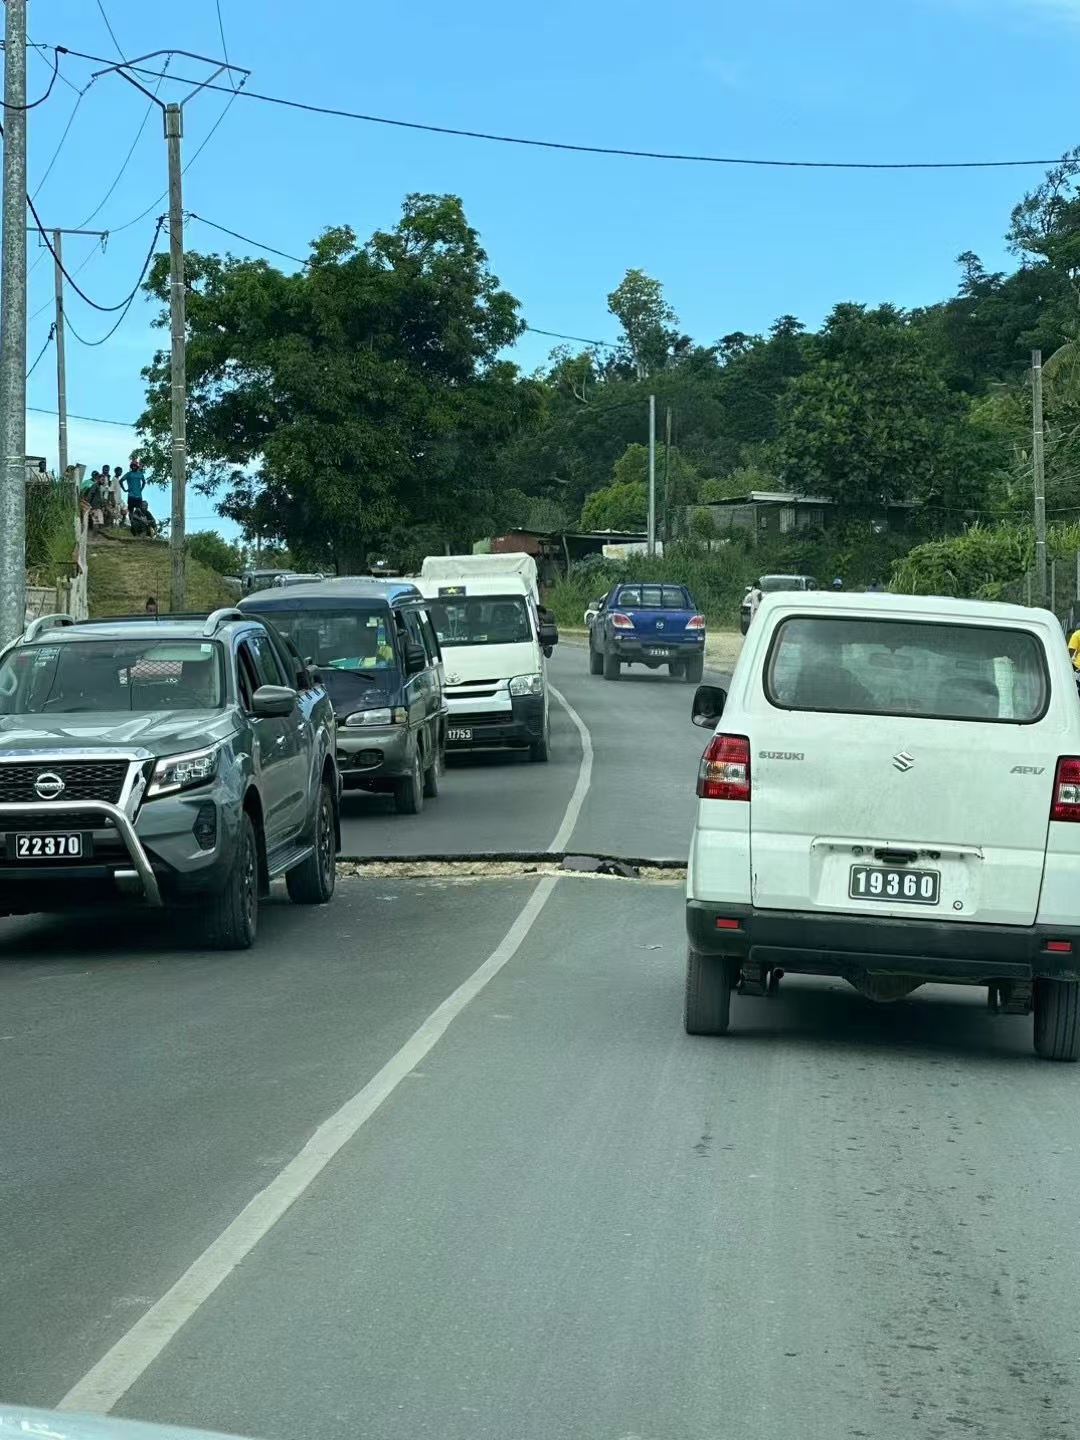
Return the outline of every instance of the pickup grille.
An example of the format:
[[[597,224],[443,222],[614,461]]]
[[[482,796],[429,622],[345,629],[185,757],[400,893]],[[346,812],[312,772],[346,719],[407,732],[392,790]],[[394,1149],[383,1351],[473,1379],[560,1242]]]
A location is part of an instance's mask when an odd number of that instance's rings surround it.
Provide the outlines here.
[[[79,800],[94,800],[118,803],[127,773],[128,761],[120,760],[39,761],[0,761],[0,803],[54,804]],[[59,775],[65,788],[52,800],[45,800],[35,791],[35,783],[42,774]]]

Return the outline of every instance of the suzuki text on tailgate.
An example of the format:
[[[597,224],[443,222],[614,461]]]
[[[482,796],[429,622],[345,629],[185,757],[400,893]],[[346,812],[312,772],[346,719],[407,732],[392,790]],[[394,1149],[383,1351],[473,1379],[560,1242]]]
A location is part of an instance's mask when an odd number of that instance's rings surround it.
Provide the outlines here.
[[[994,603],[914,596],[766,595],[727,689],[701,685],[694,698],[693,723],[715,730],[701,761],[687,891],[688,962],[685,1021],[689,1033],[716,1035],[727,1031],[731,994],[766,996],[785,971],[843,977],[872,1001],[897,1000],[927,982],[987,987],[992,1010],[1034,1016],[1034,1049],[1045,1058],[1076,1061],[1080,1048],[1080,705],[1060,627],[1050,612]]]

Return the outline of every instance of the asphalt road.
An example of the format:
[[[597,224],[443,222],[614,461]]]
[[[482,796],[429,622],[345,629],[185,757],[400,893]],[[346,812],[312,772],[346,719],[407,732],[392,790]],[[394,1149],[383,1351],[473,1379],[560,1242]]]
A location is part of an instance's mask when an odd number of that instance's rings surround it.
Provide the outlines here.
[[[689,723],[693,688],[663,672],[631,666],[616,683],[589,675],[585,645],[568,641],[555,649],[548,671],[558,692],[589,730],[593,752],[592,782],[570,841],[575,848],[645,858],[686,858],[692,824],[696,767],[704,746],[703,734]],[[398,816],[391,797],[350,791],[343,806],[343,850],[347,855],[371,857],[547,851],[557,835],[577,783],[582,756],[582,738],[562,703],[556,701],[552,708],[551,759],[545,764],[531,764],[527,755],[513,750],[450,755],[439,797],[426,803],[419,816]]]
[[[165,927],[139,918],[0,921],[0,1399],[84,1408],[287,1440],[435,1440],[931,1440],[959,1436],[1075,1440],[1080,1403],[1080,1144],[1076,1139],[1076,1069],[1036,1061],[1026,1020],[988,1015],[981,994],[929,987],[893,1008],[873,1008],[841,983],[788,978],[775,1000],[735,999],[732,1035],[714,1042],[681,1033],[682,903],[680,884],[584,878],[346,878],[326,911],[267,905],[258,948],[244,957],[208,955]],[[556,683],[588,729],[593,765],[571,848],[600,850],[684,853],[700,738],[685,718],[690,688],[655,678],[591,682],[569,646],[559,656]],[[465,767],[468,784],[490,780],[524,850],[533,818],[513,790],[544,766]],[[480,789],[463,808],[477,832],[491,802]],[[415,834],[453,794],[454,769],[443,794],[415,823]],[[542,849],[564,821],[553,807],[544,817]],[[564,808],[583,773],[568,761]]]

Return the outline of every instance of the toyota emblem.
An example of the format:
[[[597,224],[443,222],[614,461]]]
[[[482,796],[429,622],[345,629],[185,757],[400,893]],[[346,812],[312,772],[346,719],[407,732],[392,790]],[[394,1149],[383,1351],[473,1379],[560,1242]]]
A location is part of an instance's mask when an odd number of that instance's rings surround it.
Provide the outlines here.
[[[42,772],[36,778],[34,784],[34,791],[38,798],[44,801],[50,801],[58,799],[64,792],[66,788],[65,783],[61,776],[55,772]]]

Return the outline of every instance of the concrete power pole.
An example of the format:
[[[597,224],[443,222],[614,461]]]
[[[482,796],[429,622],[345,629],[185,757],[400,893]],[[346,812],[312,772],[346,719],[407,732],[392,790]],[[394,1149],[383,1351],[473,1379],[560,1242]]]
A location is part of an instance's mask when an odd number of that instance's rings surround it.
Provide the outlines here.
[[[51,246],[54,262],[55,330],[57,377],[58,421],[58,474],[61,479],[66,471],[69,459],[68,446],[66,396],[66,363],[63,297],[64,275],[62,257],[62,238],[64,234],[93,235],[104,243],[108,237],[107,233],[78,229],[51,228]],[[27,226],[28,231],[38,234],[38,226]]]
[[[666,409],[664,462],[664,489],[663,516],[661,528],[663,543],[667,544],[671,537],[670,459],[671,453],[672,429],[672,410],[669,405]]]
[[[1047,552],[1045,490],[1042,366],[1041,350],[1032,350],[1033,433],[1033,448],[1032,452],[1034,487],[1036,599],[1036,605],[1046,606],[1048,598],[1047,591]]]
[[[9,0],[6,6],[4,74],[4,135],[2,173],[2,240],[0,247],[0,513],[0,644],[15,638],[25,627],[25,438],[27,282],[25,215],[27,190],[26,141],[26,0]]]
[[[170,557],[170,610],[177,612],[184,610],[185,519],[187,466],[186,433],[186,337],[181,154],[182,106],[170,104],[163,110],[168,151],[170,259],[171,381],[171,419],[172,435]]]
[[[231,78],[239,75],[241,87],[251,71],[186,51],[157,51],[96,72],[93,79],[108,73],[118,73],[162,110],[168,155],[170,256],[171,401],[171,453],[170,610],[177,611],[184,608],[184,555],[187,466],[186,424],[186,346],[181,153],[184,103],[227,72]],[[193,83],[189,95],[179,103],[164,103],[136,77],[146,73],[146,63],[170,55],[181,55],[186,60],[214,67],[203,82]]]
[[[648,513],[647,536],[647,554],[651,559],[656,554],[656,519],[655,466],[656,418],[655,395],[649,395],[648,475]]]
[[[62,481],[66,474],[68,462],[67,412],[66,405],[66,375],[63,300],[62,231],[54,228],[52,235],[54,258],[55,326],[58,417],[58,478]]]

